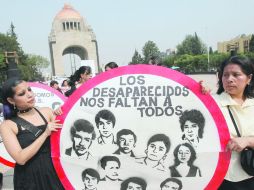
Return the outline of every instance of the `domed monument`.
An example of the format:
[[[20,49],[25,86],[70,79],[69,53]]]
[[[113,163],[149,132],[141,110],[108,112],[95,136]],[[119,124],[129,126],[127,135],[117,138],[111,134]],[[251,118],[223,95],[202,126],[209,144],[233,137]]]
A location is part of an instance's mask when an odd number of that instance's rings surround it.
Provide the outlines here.
[[[52,72],[53,75],[61,76],[65,76],[68,72],[64,70],[64,56],[68,54],[73,54],[79,57],[81,61],[85,60],[91,64],[95,73],[98,73],[99,69],[99,65],[98,48],[96,38],[94,33],[92,29],[86,22],[82,16],[68,4],[65,4],[62,10],[56,15],[52,24],[52,28],[49,37],[49,42]],[[77,69],[75,65],[69,65],[73,73]]]

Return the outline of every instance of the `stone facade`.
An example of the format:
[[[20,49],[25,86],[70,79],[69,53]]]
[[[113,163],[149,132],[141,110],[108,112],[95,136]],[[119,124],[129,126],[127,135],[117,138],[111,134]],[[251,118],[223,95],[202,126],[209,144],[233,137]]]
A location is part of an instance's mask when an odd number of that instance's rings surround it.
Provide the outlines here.
[[[251,35],[244,35],[244,34],[228,41],[222,42],[218,42],[217,47],[219,53],[232,53],[230,52],[239,53],[244,53],[249,51],[249,44],[251,37]]]
[[[56,16],[53,22],[51,32],[49,36],[49,44],[51,60],[52,71],[52,75],[63,76],[67,73],[64,70],[63,56],[70,53],[78,55],[82,60],[93,60],[95,65],[94,64],[95,71],[97,74],[100,67],[99,62],[97,42],[95,35],[91,27],[87,23],[81,15],[69,5],[66,4],[60,12]]]

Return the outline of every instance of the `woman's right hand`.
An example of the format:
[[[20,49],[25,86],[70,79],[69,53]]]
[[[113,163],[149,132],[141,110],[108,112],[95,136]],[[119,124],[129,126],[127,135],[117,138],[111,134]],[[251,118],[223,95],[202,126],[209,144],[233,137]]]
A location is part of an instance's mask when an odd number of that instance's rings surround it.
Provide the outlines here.
[[[45,131],[45,134],[46,132],[47,136],[50,136],[52,132],[57,131],[58,131],[58,129],[62,128],[62,124],[58,123],[60,120],[54,120],[50,122],[49,121],[47,127]]]

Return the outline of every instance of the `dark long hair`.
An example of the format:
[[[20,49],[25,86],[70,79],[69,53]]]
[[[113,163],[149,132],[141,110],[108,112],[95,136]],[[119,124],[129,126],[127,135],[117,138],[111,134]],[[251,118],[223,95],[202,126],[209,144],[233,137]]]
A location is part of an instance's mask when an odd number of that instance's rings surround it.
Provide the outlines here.
[[[14,105],[10,104],[7,99],[8,98],[13,98],[15,94],[15,92],[14,88],[21,83],[24,82],[24,81],[17,78],[9,78],[3,85],[2,90],[3,108],[3,115],[5,119],[9,119],[16,116],[17,115],[17,111],[15,110]]]
[[[182,143],[184,144],[179,144],[174,150],[173,154],[175,158],[174,159],[174,165],[172,166],[177,166],[181,163],[178,158],[178,152],[181,146],[183,146],[187,147],[190,151],[191,155],[190,158],[187,163],[189,165],[187,166],[192,166],[194,161],[196,160],[196,152],[194,148],[188,143]]]
[[[75,84],[75,82],[79,81],[81,77],[80,75],[85,73],[86,74],[91,74],[91,67],[87,66],[82,66],[77,70],[76,70],[74,74],[70,76],[69,84],[70,86],[74,86]]]
[[[233,56],[223,62],[220,66],[219,72],[218,75],[219,80],[218,81],[218,87],[217,94],[220,94],[225,91],[223,86],[222,79],[223,73],[226,66],[230,64],[235,64],[239,66],[244,74],[248,76],[252,74],[252,78],[251,79],[250,84],[245,87],[243,95],[247,98],[254,98],[254,66],[252,62],[251,62],[249,58],[241,56]]]

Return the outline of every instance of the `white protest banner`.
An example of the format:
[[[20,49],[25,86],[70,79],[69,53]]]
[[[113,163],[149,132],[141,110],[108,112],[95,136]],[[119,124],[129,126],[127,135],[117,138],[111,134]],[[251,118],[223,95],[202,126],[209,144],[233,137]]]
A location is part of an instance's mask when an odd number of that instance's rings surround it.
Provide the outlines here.
[[[55,109],[61,106],[67,98],[62,94],[56,90],[44,84],[32,82],[29,82],[30,87],[31,87],[33,92],[35,96],[35,106],[40,107],[49,107],[53,109]],[[1,136],[0,138],[0,163],[2,163],[7,166],[12,167],[16,166],[15,165],[15,162],[11,156],[8,153],[5,148],[3,142],[2,144]]]
[[[51,136],[51,146],[53,163],[60,179],[66,189],[125,190],[129,187],[150,190],[161,189],[171,183],[183,189],[216,189],[222,181],[227,171],[230,157],[229,153],[225,152],[226,143],[230,137],[224,118],[215,102],[211,96],[201,94],[200,85],[193,80],[179,72],[159,66],[143,65],[134,65],[122,67],[105,72],[95,77],[76,90],[62,107],[64,114],[58,117],[63,124],[63,128]]]

